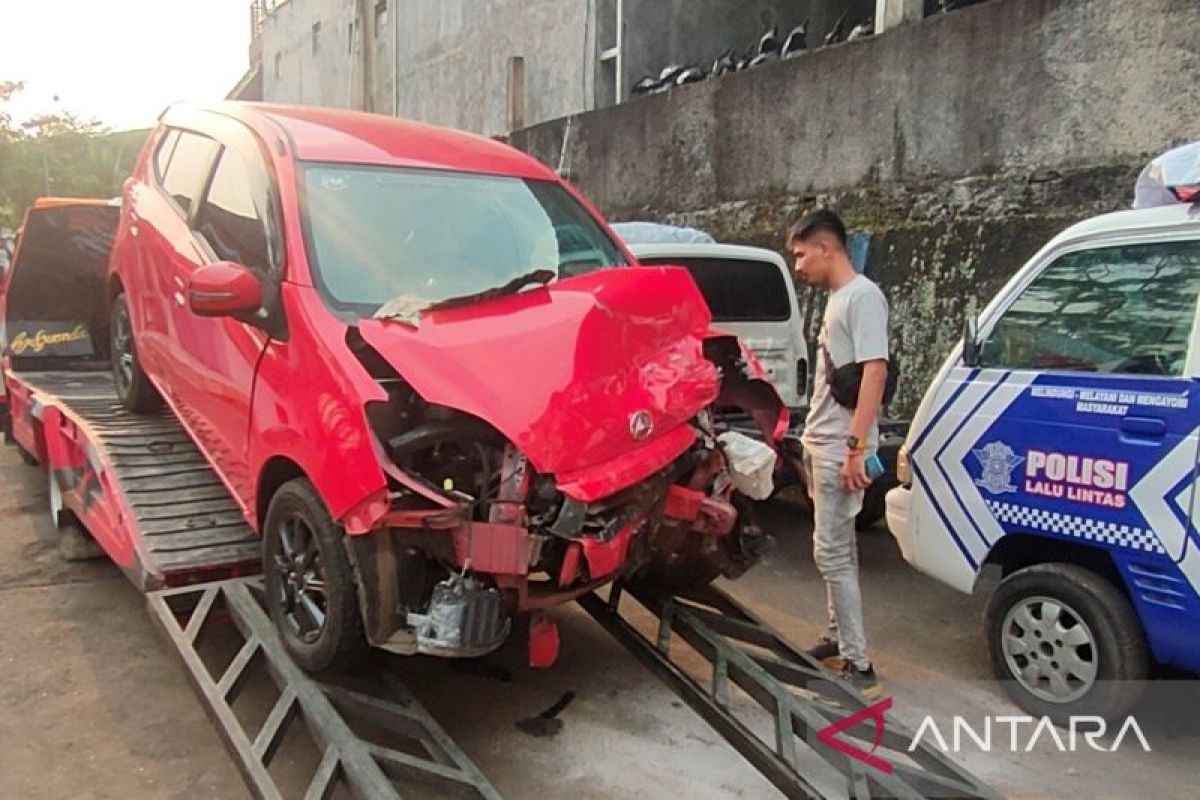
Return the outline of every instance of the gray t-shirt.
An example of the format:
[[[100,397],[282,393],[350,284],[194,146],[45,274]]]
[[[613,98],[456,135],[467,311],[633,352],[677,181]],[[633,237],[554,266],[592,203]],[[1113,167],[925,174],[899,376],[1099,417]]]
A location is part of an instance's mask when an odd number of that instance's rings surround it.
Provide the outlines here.
[[[804,447],[816,458],[842,463],[846,452],[846,443],[853,417],[853,410],[840,405],[833,398],[826,379],[825,358],[821,345],[828,350],[833,369],[849,364],[889,358],[888,337],[888,303],[879,287],[860,274],[853,281],[829,295],[818,343],[813,396],[802,439]],[[873,422],[868,437],[867,448],[868,454],[876,452],[878,439],[878,425]]]

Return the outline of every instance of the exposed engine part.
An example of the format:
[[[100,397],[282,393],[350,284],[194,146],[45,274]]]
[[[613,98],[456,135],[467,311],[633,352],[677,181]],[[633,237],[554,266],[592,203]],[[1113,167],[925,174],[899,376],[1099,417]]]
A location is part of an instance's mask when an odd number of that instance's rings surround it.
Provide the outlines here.
[[[497,499],[500,481],[500,470],[504,455],[503,438],[484,422],[462,414],[441,415],[442,409],[431,406],[426,411],[426,420],[409,430],[389,440],[388,447],[394,463],[410,475],[426,481],[432,488],[482,509],[488,503]],[[481,513],[475,517],[484,521],[487,517]]]
[[[509,634],[511,622],[504,610],[501,592],[473,576],[457,574],[435,585],[426,614],[409,613],[407,621],[416,634],[418,652],[441,657],[475,657],[484,655],[500,647]]]

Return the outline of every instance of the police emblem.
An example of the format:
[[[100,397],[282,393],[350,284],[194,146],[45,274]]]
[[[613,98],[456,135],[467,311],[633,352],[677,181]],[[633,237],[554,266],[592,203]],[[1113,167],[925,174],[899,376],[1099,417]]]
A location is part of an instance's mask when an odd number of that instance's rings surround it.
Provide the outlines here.
[[[993,494],[1013,493],[1019,490],[1011,483],[1012,471],[1026,459],[1016,455],[1012,448],[1003,442],[996,441],[972,451],[982,468],[982,475],[974,483]]]

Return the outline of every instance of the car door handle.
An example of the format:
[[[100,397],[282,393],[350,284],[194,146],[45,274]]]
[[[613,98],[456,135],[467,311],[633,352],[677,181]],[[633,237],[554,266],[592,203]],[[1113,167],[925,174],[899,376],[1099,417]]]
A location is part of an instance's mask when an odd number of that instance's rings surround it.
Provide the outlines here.
[[[1165,437],[1168,428],[1164,419],[1152,417],[1129,416],[1121,419],[1120,428],[1122,435],[1134,439],[1158,441]]]

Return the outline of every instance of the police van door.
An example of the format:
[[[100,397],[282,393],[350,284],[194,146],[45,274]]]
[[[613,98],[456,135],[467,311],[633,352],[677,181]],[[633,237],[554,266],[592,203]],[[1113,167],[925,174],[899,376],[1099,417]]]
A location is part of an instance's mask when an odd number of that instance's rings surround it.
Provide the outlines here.
[[[960,464],[971,477],[974,533],[986,543],[1016,531],[1106,548],[1128,580],[1138,568],[1155,571],[1183,561],[1191,548],[1188,569],[1193,590],[1200,585],[1200,570],[1192,570],[1198,545],[1191,520],[1197,474],[1197,429],[1200,424],[1200,385],[1192,346],[1200,287],[1200,241],[1141,240],[1077,249],[1054,256],[997,315],[984,322],[977,375],[987,385],[974,388],[975,405],[965,422]]]
[[[1200,242],[1144,239],[1058,251],[981,321],[979,365],[954,368],[939,395],[938,408],[913,450],[913,464],[934,522],[954,541],[963,567],[974,573],[997,541],[1008,533],[1024,533],[1107,548],[1124,568],[1132,556],[1180,562],[1194,589],[1200,585],[1200,544],[1190,523],[1200,421],[1199,354],[1191,348],[1200,284]],[[934,574],[956,575],[949,552],[944,553]]]

